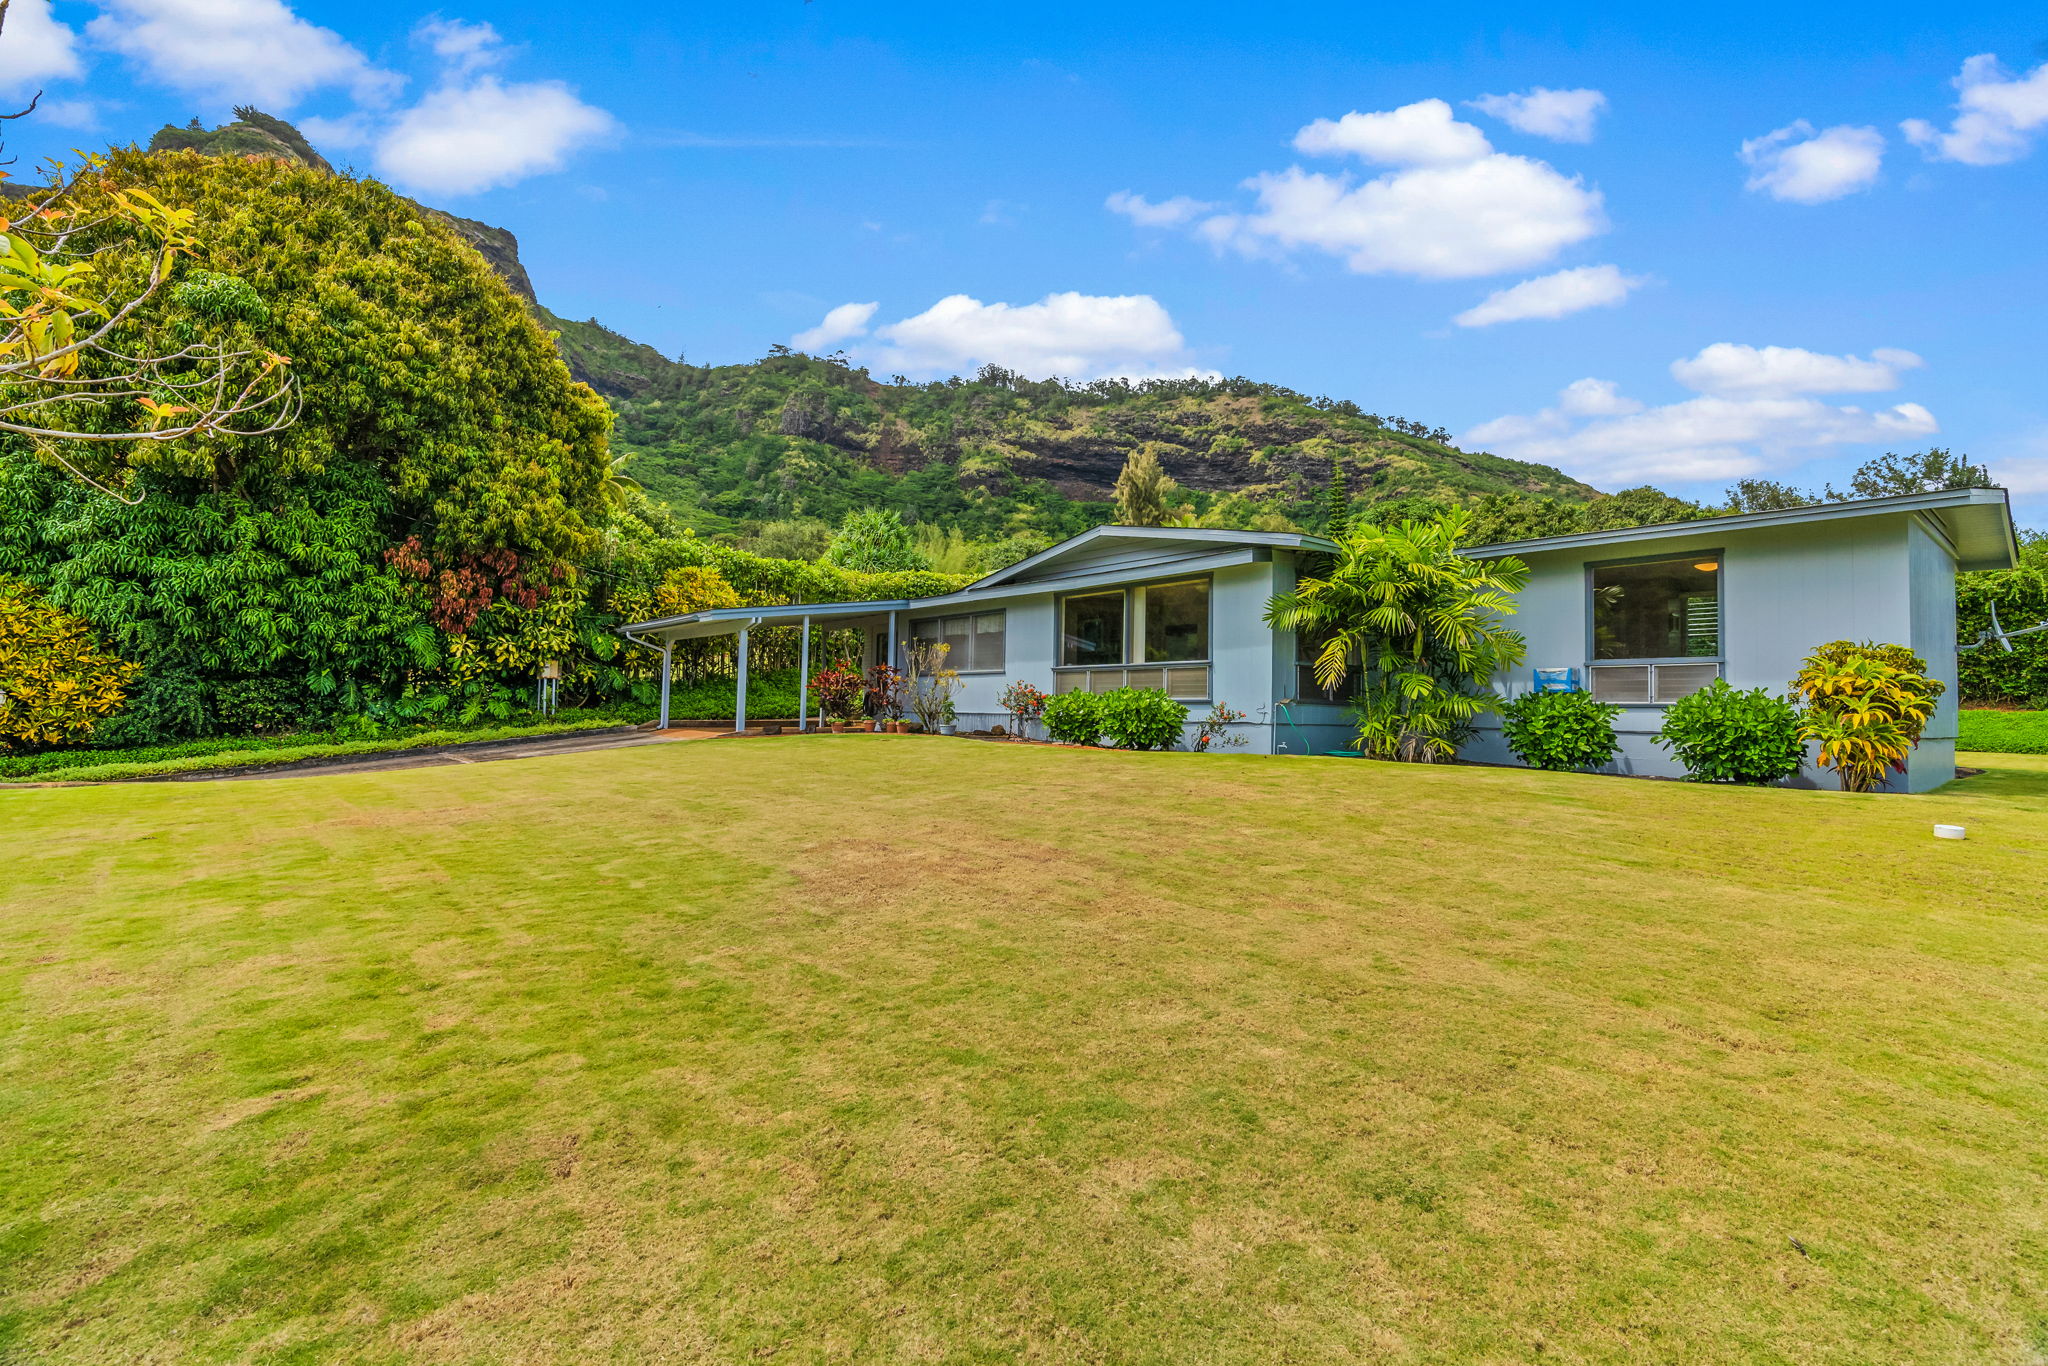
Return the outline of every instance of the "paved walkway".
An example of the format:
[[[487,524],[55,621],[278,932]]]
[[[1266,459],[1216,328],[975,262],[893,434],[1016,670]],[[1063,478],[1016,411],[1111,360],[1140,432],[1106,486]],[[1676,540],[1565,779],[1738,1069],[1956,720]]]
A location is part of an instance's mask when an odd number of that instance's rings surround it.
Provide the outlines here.
[[[364,755],[360,757],[306,761],[262,771],[203,771],[167,775],[138,781],[183,782],[270,779],[303,776],[386,771],[469,764],[552,755],[571,754],[709,738],[721,732],[705,730],[659,732],[636,728],[593,733],[581,732],[417,750]]]

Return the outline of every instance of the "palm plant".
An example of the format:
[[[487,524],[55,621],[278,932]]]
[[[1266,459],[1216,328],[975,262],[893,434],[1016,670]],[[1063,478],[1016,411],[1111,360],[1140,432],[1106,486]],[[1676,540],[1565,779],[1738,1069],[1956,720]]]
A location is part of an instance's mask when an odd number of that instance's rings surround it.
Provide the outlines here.
[[[608,462],[601,484],[601,492],[605,503],[615,511],[622,511],[630,504],[630,491],[643,490],[643,485],[626,473],[626,466],[633,457],[629,453],[612,457]]]
[[[1268,624],[1322,641],[1313,664],[1317,683],[1332,693],[1345,681],[1355,657],[1366,673],[1354,703],[1359,749],[1370,757],[1426,763],[1453,757],[1478,716],[1500,705],[1486,683],[1524,658],[1524,640],[1501,621],[1516,610],[1511,597],[1527,583],[1528,568],[1513,557],[1483,562],[1457,553],[1471,517],[1457,508],[1429,521],[1405,520],[1392,527],[1360,525],[1346,532],[1327,573],[1302,577],[1292,591],[1274,597],[1265,615]]]

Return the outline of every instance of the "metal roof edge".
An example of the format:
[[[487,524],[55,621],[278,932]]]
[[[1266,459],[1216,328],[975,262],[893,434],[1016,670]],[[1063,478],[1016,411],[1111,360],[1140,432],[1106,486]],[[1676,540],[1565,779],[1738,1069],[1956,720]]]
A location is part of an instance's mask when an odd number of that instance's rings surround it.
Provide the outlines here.
[[[2006,539],[2017,549],[2012,533],[2007,494],[2003,488],[1970,488],[1891,496],[1883,498],[1803,505],[1791,508],[1505,542],[1462,548],[1459,553],[1468,556],[1539,553],[1678,536],[1704,535],[1894,513],[1995,505],[2006,509]]]

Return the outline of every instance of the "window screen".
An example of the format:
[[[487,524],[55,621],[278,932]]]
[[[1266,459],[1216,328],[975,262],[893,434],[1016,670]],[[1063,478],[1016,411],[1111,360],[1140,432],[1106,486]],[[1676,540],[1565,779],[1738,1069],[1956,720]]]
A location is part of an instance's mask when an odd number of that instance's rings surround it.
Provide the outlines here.
[[[1062,604],[1062,641],[1061,664],[1067,666],[1118,665],[1124,663],[1124,630],[1125,594],[1117,592],[1067,597]]]
[[[1005,668],[1006,648],[1005,612],[992,612],[920,619],[911,623],[912,638],[922,644],[945,644],[948,648],[945,667],[963,671],[997,671]]]
[[[1719,552],[1650,562],[1596,567],[1591,570],[1595,659],[1658,659],[1713,658],[1720,656]]]
[[[1200,661],[1209,659],[1209,585],[1207,581],[1190,582],[1149,586],[1144,589],[1144,610],[1145,662]]]

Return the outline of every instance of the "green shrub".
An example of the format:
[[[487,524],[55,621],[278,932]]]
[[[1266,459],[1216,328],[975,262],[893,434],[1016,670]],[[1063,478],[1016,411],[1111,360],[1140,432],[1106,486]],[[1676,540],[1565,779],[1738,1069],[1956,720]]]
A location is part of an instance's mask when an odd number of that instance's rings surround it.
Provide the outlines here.
[[[1663,726],[1654,742],[1671,750],[1686,769],[1689,781],[1768,785],[1797,774],[1806,754],[1799,735],[1800,713],[1788,699],[1773,696],[1761,688],[1745,691],[1735,689],[1719,678],[1711,686],[1679,700],[1668,708]]]
[[[2022,711],[2004,711],[1984,709],[1964,709],[1959,714],[1958,750],[2016,754],[2048,754],[2048,710]]]
[[[1618,746],[1613,721],[1622,708],[1596,702],[1588,692],[1531,692],[1502,707],[1504,733],[1509,749],[1525,763],[1537,768],[1568,771],[1600,768],[1610,762]]]
[[[1176,747],[1182,739],[1187,716],[1187,708],[1173,700],[1161,689],[1123,687],[1100,695],[1098,712],[1100,731],[1115,747],[1136,750],[1165,749]]]
[[[1096,694],[1080,691],[1057,694],[1046,699],[1041,718],[1050,738],[1063,743],[1093,746],[1099,744],[1103,731],[1101,708],[1102,697]]]

